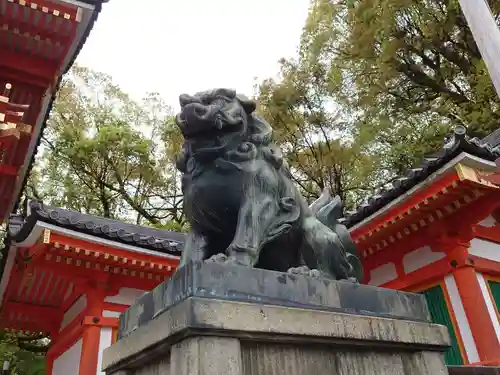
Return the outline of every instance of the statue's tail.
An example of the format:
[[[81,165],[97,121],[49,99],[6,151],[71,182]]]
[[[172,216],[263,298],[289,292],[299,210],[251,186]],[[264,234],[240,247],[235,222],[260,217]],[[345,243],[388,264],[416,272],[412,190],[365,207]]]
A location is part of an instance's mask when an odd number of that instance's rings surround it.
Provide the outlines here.
[[[353,268],[354,277],[359,281],[361,281],[363,277],[363,268],[359,256],[358,251],[346,227],[338,221],[342,218],[342,202],[340,196],[331,197],[330,193],[328,188],[325,188],[319,198],[310,205],[310,208],[314,216],[322,223],[336,233],[346,253],[347,258]]]

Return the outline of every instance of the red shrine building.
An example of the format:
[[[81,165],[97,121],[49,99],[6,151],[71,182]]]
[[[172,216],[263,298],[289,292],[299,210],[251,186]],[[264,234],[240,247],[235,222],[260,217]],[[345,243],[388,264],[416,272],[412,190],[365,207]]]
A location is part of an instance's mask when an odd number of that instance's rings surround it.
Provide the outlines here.
[[[0,265],[0,328],[27,332],[43,332],[50,336],[51,343],[47,356],[47,375],[101,375],[101,352],[115,341],[119,315],[141,295],[170,277],[178,265],[184,239],[181,234],[111,220],[44,205],[40,202],[28,201],[20,214],[9,215],[15,212],[28,175],[62,75],[69,69],[88,36],[105,0],[0,0],[0,223],[8,218],[8,231]],[[500,131],[482,140],[468,138],[463,129],[458,129],[441,150],[425,158],[422,163],[345,217],[345,221],[358,247],[366,271],[363,283],[425,294],[434,322],[448,326],[452,339],[452,346],[445,355],[448,365],[500,365],[500,180],[499,157]]]
[[[458,128],[453,136],[440,151],[425,158],[419,166],[410,170],[386,189],[346,216],[346,223],[359,249],[365,269],[364,283],[382,287],[420,293],[426,296],[433,321],[448,326],[453,345],[444,356],[448,365],[474,364],[500,365],[500,171],[498,164],[500,149],[491,147],[498,144],[499,131],[481,141],[467,136],[464,128]]]
[[[496,162],[500,156],[500,151],[491,146],[499,143],[495,138],[500,132],[484,140],[470,139],[460,127],[440,151],[425,158],[422,163],[352,212],[346,214],[345,222],[358,246],[365,270],[363,283],[425,294],[433,320],[448,327],[452,338],[452,346],[445,354],[448,365],[500,365],[500,172]],[[47,333],[52,340],[47,356],[47,375],[77,375],[101,374],[101,352],[115,341],[119,314],[126,309],[143,293],[149,291],[172,275],[178,265],[184,239],[182,234],[134,225],[48,206],[36,201],[28,201],[20,214],[10,216],[0,286],[0,322],[8,329]]]
[[[101,374],[101,352],[115,341],[119,314],[129,307],[139,296],[152,289],[171,276],[178,265],[183,239],[182,234],[120,222],[47,206],[35,201],[27,202],[23,215],[14,215],[10,217],[2,279],[0,283],[0,320],[6,328],[34,332],[43,332],[50,335],[51,344],[47,354],[47,375],[91,375]]]
[[[88,36],[105,0],[0,0],[0,222],[7,218],[17,202],[32,164],[32,160],[62,75],[69,69]]]

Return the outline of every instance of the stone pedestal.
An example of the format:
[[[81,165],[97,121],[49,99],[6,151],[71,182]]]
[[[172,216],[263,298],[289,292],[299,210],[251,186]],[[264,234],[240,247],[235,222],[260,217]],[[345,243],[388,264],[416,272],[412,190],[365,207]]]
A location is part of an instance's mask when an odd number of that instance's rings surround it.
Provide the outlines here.
[[[120,319],[119,341],[104,352],[103,368],[107,375],[313,375],[366,375],[390,374],[395,375],[427,375],[448,374],[442,354],[450,344],[446,327],[430,323],[426,303],[422,296],[349,283],[297,276],[261,270],[196,263],[185,265],[173,278],[139,299]]]

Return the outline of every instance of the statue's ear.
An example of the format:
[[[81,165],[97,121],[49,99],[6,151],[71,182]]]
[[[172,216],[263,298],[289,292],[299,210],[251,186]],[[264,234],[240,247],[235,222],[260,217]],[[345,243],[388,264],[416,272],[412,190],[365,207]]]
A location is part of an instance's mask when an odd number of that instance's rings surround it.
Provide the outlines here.
[[[255,101],[252,100],[243,95],[238,94],[236,97],[237,99],[240,103],[247,114],[249,114],[253,113],[256,109],[256,105]]]

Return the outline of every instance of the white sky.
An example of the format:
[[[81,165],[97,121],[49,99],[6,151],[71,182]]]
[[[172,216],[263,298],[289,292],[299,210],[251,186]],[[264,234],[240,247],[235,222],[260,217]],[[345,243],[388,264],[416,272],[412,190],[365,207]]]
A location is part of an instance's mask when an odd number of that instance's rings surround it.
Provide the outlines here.
[[[309,0],[111,0],[105,4],[91,35],[77,59],[79,64],[110,74],[123,89],[138,99],[148,92],[159,92],[170,105],[177,109],[179,93],[190,93],[216,87],[234,88],[247,95],[252,95],[254,82],[277,75],[279,58],[295,56],[301,32],[308,13]]]

